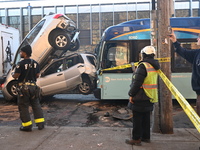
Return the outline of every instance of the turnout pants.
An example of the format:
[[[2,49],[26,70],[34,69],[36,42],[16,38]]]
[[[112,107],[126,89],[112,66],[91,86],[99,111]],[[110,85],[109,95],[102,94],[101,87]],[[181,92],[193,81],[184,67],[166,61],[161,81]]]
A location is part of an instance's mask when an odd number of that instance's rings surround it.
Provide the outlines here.
[[[32,94],[28,93],[22,91],[22,94],[23,96],[18,95],[18,107],[20,115],[20,118],[22,122],[22,126],[27,127],[27,126],[31,126],[32,124],[32,123],[29,111],[29,106],[31,106],[33,111],[34,118],[35,123],[42,123],[44,122],[44,118],[43,114],[39,100],[37,96],[31,97],[30,95]],[[36,88],[36,86],[31,86],[33,87],[28,87],[30,88]],[[33,89],[31,90],[34,91]],[[29,91],[31,91],[30,89]]]

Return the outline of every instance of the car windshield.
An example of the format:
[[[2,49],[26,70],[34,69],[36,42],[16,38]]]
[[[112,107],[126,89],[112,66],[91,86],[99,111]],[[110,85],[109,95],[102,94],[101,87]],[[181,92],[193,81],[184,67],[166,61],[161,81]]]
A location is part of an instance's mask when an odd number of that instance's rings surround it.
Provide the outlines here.
[[[21,44],[17,51],[16,56],[15,54],[15,59],[13,65],[14,63],[14,68],[16,64],[21,60],[20,53],[21,48],[24,47],[24,46],[29,44],[26,40],[26,38]]]
[[[34,40],[35,38],[36,37],[43,26],[45,22],[45,20],[42,20],[42,21],[38,23],[38,25],[34,27],[31,31],[30,33],[29,31],[29,33],[26,38],[26,39],[30,45]]]

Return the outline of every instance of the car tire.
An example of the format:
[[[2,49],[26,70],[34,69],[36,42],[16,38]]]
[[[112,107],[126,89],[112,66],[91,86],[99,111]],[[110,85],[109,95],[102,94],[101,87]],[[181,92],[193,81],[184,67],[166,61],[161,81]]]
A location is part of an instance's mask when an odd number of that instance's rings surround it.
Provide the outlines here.
[[[69,35],[63,30],[54,30],[50,33],[49,38],[49,42],[52,47],[57,50],[65,50],[69,48],[71,43],[71,39]]]
[[[13,99],[17,98],[18,93],[17,92],[17,87],[18,81],[10,81],[12,82],[8,83],[7,88],[8,93],[12,96],[13,96]]]
[[[80,40],[78,39],[76,39],[75,43],[71,43],[69,51],[70,50],[71,51],[75,51],[79,49],[80,47]]]
[[[90,94],[92,91],[92,86],[90,80],[86,78],[83,78],[83,82],[82,83],[78,85],[78,89],[79,93],[86,95]]]

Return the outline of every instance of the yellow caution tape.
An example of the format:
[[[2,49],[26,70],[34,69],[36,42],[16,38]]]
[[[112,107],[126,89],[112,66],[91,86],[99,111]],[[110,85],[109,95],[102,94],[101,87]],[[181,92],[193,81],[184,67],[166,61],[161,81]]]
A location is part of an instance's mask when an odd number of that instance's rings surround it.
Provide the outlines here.
[[[126,65],[122,65],[110,68],[104,69],[102,69],[100,74],[102,74],[103,71],[113,70],[124,69],[132,67],[131,64],[124,64]],[[170,57],[165,57],[163,58],[155,58],[160,62],[170,62]],[[138,64],[138,62],[136,62],[135,61],[134,66],[137,66]]]
[[[110,68],[104,69],[102,71],[108,70],[112,70],[123,69],[131,67],[131,64],[127,64],[123,65]]]
[[[169,57],[165,57],[163,58],[155,58],[160,61],[158,62],[170,62],[171,60],[171,58]]]
[[[104,69],[103,68],[100,72],[100,76],[101,75],[103,71],[113,70],[124,69],[132,67],[133,66],[130,64],[127,64],[123,65],[110,68]],[[138,65],[138,62],[136,62],[132,65],[136,66]]]
[[[161,77],[163,81],[166,85],[170,91],[177,100],[183,109],[194,125],[200,134],[200,118],[194,110],[182,95],[171,82],[165,75],[161,70],[158,70],[158,73],[160,77]]]

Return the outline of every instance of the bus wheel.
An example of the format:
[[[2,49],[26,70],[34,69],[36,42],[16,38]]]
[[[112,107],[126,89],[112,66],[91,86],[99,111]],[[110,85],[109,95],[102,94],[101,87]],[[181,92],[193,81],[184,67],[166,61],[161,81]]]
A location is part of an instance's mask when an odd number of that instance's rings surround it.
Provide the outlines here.
[[[82,83],[78,85],[78,91],[82,94],[86,95],[90,94],[92,90],[92,86],[90,81],[88,80],[90,79],[87,79],[83,78],[83,82]]]

